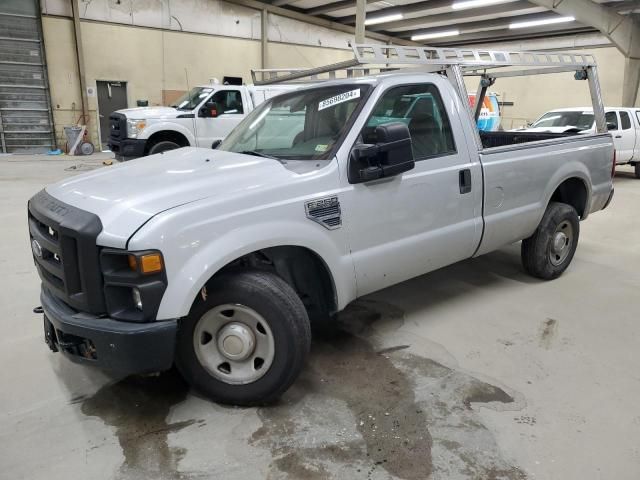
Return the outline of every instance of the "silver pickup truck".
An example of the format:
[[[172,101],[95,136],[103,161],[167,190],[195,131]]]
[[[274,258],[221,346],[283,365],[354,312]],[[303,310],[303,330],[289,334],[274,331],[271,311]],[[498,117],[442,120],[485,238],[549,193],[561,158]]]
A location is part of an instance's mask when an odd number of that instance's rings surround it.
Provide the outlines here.
[[[249,114],[215,150],[187,147],[80,175],[47,187],[29,201],[29,228],[34,260],[42,281],[41,299],[47,344],[74,360],[127,373],[158,371],[176,365],[192,385],[217,401],[243,405],[273,401],[294,382],[310,348],[310,324],[325,322],[357,297],[522,239],[522,259],[526,272],[543,279],[555,279],[569,266],[577,246],[581,220],[606,207],[612,196],[613,141],[606,128],[594,61],[587,55],[456,50],[356,45],[354,62],[285,75],[279,80],[296,80],[306,74],[315,78],[347,65],[349,78],[335,79],[273,97]],[[569,72],[590,85],[597,130],[585,135],[518,132],[479,132],[475,124],[487,88],[499,77],[531,73]],[[418,63],[422,71],[389,71],[376,75],[358,76],[357,64]],[[475,109],[471,109],[463,80],[464,74],[481,76]],[[519,71],[490,68],[511,65],[525,67]],[[278,73],[270,72],[271,81],[278,81]]]

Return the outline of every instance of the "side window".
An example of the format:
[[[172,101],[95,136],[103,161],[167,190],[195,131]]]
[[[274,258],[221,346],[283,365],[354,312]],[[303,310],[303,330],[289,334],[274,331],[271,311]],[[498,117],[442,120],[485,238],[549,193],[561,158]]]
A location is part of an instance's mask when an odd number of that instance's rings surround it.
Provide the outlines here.
[[[627,130],[631,128],[631,119],[626,111],[621,111],[619,112],[620,116],[621,124],[623,130]]]
[[[243,108],[241,92],[236,90],[222,90],[217,92],[211,97],[210,102],[215,102],[219,114],[243,114]]]
[[[412,141],[415,160],[455,153],[455,144],[449,120],[438,90],[433,84],[414,85],[390,88],[379,100],[362,132],[362,139],[364,143],[376,143],[375,130],[377,126],[390,123],[401,122],[408,126]]]
[[[607,124],[614,124],[615,126],[615,130],[619,130],[619,126],[617,117],[616,112],[612,111],[608,112],[606,112],[605,119]]]

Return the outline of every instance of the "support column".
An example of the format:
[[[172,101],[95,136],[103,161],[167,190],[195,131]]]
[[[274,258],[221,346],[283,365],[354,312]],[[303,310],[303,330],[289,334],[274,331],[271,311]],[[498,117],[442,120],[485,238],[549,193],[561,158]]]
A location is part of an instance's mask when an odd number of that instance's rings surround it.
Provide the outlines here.
[[[355,43],[365,43],[365,25],[364,25],[366,14],[366,0],[356,0],[356,14],[355,37]]]
[[[79,14],[79,0],[72,0],[71,2],[73,14],[74,34],[76,54],[76,58],[78,67],[81,98],[82,116],[81,123],[88,125],[90,121],[90,118],[88,112],[88,103],[85,70],[81,30]],[[91,137],[89,128],[88,130],[88,136]]]
[[[261,12],[261,68],[267,68],[267,59],[268,37],[268,12],[265,8]]]
[[[640,58],[634,58],[626,57],[625,62],[622,95],[622,107],[634,107],[638,98],[638,93],[640,86]]]

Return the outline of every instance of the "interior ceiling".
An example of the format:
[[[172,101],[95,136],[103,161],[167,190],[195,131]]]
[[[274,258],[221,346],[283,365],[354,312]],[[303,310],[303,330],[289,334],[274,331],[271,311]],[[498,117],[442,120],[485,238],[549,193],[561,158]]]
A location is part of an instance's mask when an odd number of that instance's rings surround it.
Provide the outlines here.
[[[574,21],[541,25],[514,29],[509,26],[516,23],[556,19],[562,17],[556,13],[524,0],[479,0],[472,8],[454,8],[453,5],[466,0],[380,0],[366,2],[367,20],[392,15],[400,18],[373,25],[367,25],[365,30],[381,33],[408,40],[417,35],[427,35],[431,38],[414,41],[433,46],[446,46],[467,45],[505,40],[518,40],[532,38],[554,37],[579,33],[595,32],[594,27]],[[349,25],[355,25],[356,0],[260,0],[265,3]],[[620,13],[640,12],[640,0],[598,0],[597,3],[604,4]],[[449,31],[449,36],[438,37],[439,33]]]

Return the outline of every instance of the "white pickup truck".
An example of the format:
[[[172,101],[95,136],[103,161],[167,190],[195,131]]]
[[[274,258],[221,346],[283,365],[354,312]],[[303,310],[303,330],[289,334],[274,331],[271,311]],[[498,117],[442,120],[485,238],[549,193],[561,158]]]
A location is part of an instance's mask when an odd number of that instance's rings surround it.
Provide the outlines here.
[[[640,108],[605,107],[605,116],[607,127],[613,137],[616,154],[616,161],[617,165],[630,164],[634,166],[636,178],[640,178]],[[581,133],[595,132],[594,110],[590,107],[569,108],[555,109],[544,114],[529,127],[515,131],[540,132],[549,132],[560,133],[574,131]]]
[[[214,83],[195,87],[185,94],[169,107],[143,107],[118,110],[110,115],[110,132],[108,144],[118,160],[126,160],[187,146],[198,146],[210,149],[213,143],[221,140],[227,135],[258,105],[275,95],[296,88],[292,85],[259,86],[249,85],[222,85]]]
[[[47,187],[29,200],[28,214],[31,248],[42,285],[40,299],[44,316],[45,339],[50,348],[76,361],[129,374],[165,370],[175,364],[191,385],[217,401],[242,405],[273,401],[293,383],[303,366],[310,347],[311,325],[325,323],[357,297],[521,240],[524,270],[541,279],[555,279],[569,267],[579,242],[580,221],[607,206],[612,197],[613,141],[606,129],[594,62],[588,55],[530,53],[479,51],[477,61],[441,56],[438,49],[369,45],[354,47],[357,62],[385,63],[389,49],[400,50],[406,63],[422,62],[425,72],[401,71],[332,81],[278,95],[254,110],[216,149],[183,148],[83,174]],[[577,72],[590,81],[599,131],[584,135],[508,132],[478,132],[476,124],[485,90],[481,88],[474,112],[469,105],[463,77],[481,67],[484,84],[491,85],[491,68],[511,65]],[[414,103],[421,98],[409,114],[397,105]],[[494,75],[514,75],[516,71],[499,69]]]

